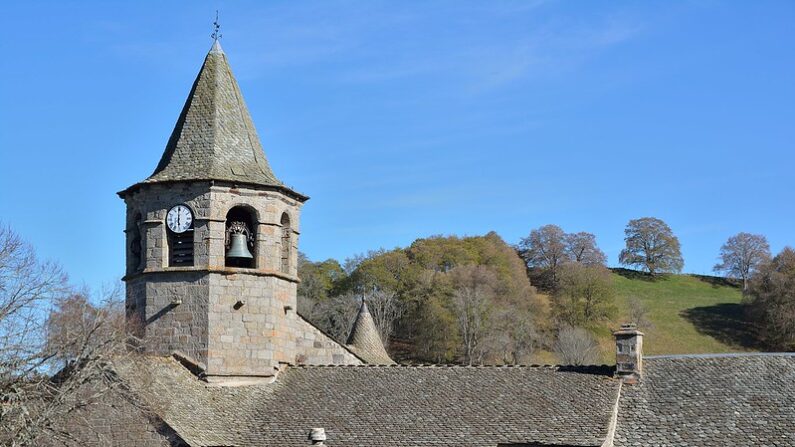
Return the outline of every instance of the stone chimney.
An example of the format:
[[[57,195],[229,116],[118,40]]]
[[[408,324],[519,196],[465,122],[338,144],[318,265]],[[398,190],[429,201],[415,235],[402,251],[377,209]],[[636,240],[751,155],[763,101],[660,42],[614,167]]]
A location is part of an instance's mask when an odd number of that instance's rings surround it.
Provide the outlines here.
[[[311,445],[325,446],[326,436],[324,428],[312,428],[309,435],[309,440],[311,441]]]
[[[642,355],[643,357],[642,343],[644,334],[637,330],[637,326],[633,323],[621,324],[620,330],[614,332],[616,343],[616,370],[615,375],[625,383],[632,384],[639,382],[642,376]]]

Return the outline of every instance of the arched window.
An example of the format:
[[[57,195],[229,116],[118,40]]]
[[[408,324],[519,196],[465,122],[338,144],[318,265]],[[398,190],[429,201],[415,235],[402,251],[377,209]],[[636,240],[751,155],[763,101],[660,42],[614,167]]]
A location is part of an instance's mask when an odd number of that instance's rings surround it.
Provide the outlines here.
[[[134,216],[128,240],[129,241],[130,257],[130,267],[131,271],[137,271],[143,268],[143,241],[141,234],[142,216],[140,212],[136,212]]]
[[[290,218],[287,213],[283,213],[281,217],[281,266],[280,270],[284,273],[290,273],[290,262],[292,242],[292,230],[290,222]]]
[[[241,206],[235,206],[227,213],[226,220],[226,248],[225,265],[229,267],[252,268],[256,267],[256,245],[255,247],[257,222],[254,212],[249,208]]]

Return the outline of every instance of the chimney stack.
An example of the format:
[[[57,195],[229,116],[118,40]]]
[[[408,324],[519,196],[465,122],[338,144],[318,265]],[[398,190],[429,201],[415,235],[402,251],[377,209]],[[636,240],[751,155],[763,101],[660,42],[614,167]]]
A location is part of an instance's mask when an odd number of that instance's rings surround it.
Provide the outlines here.
[[[634,384],[640,381],[642,374],[642,359],[643,353],[642,349],[643,333],[637,330],[637,326],[633,323],[621,324],[620,330],[614,332],[616,343],[616,377],[622,379],[623,383]]]
[[[325,432],[324,428],[312,428],[309,435],[309,439],[312,445],[324,446],[327,438]]]

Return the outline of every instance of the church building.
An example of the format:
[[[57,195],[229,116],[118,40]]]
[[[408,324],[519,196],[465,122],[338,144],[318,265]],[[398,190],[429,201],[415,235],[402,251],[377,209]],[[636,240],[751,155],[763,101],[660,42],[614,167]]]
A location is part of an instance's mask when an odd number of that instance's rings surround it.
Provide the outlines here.
[[[68,425],[87,424],[71,433],[84,446],[330,446],[795,446],[795,357],[791,354],[643,356],[643,334],[630,324],[616,331],[616,364],[608,366],[521,365],[511,366],[402,365],[392,361],[363,302],[348,341],[343,343],[328,336],[297,313],[297,260],[301,209],[308,197],[282,183],[271,169],[224,50],[216,40],[205,59],[156,168],[148,178],[118,193],[126,205],[126,310],[131,329],[141,340],[142,357],[135,361],[120,360],[114,367],[123,391],[81,410]]]

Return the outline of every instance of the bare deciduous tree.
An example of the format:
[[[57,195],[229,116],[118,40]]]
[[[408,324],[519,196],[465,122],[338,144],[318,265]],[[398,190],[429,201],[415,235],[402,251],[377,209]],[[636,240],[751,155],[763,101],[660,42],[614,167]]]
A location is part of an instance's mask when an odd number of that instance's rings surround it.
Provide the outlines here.
[[[303,297],[298,301],[299,313],[305,318],[338,341],[344,342],[350,333],[362,299],[366,300],[370,313],[379,332],[382,342],[386,345],[394,329],[394,325],[404,313],[404,305],[397,299],[397,294],[387,289],[373,288],[362,294],[351,292],[317,301],[309,298]]]
[[[598,353],[598,346],[594,338],[589,332],[582,328],[565,325],[559,330],[557,338],[554,344],[554,350],[560,359],[562,364],[575,365],[585,365],[594,363]]]
[[[387,345],[390,338],[393,332],[395,324],[404,313],[404,305],[399,301],[395,292],[388,289],[374,288],[363,296],[367,303],[368,309],[372,316],[382,342]]]
[[[660,219],[648,217],[630,220],[625,230],[626,248],[620,252],[619,259],[620,264],[638,266],[647,271],[652,275],[662,272],[680,272],[684,265],[681,254],[679,241],[667,224]]]
[[[450,271],[453,285],[453,303],[463,344],[464,361],[470,365],[481,362],[484,354],[483,343],[489,324],[489,305],[494,299],[495,291],[498,286],[497,276],[487,267],[479,265],[458,266]]]
[[[42,359],[38,355],[41,341],[39,332],[42,312],[45,312],[52,300],[67,290],[66,276],[59,265],[49,262],[42,262],[38,260],[32,247],[25,242],[7,226],[0,226],[0,375],[6,372],[24,374],[41,366]]]
[[[607,261],[605,254],[596,244],[596,240],[595,235],[585,232],[565,234],[566,253],[567,252],[570,260],[587,265],[605,265]]]
[[[31,406],[30,396],[40,389],[29,385],[40,379],[41,371],[50,359],[42,350],[43,341],[41,329],[41,321],[49,302],[67,289],[66,277],[59,265],[38,261],[32,247],[25,242],[7,226],[0,226],[0,395],[2,399],[0,406],[0,444],[21,445],[29,444],[34,434],[38,434],[34,416],[30,416],[27,407]]]
[[[749,286],[748,297],[752,316],[760,330],[761,338],[770,348],[789,351],[795,349],[795,250],[787,246],[772,259],[762,264],[757,273],[753,275]]]
[[[315,301],[309,298],[302,298],[298,300],[298,312],[306,319],[311,322],[334,339],[340,342],[344,342],[347,338],[349,334],[358,309],[358,299],[354,293],[347,293],[342,295],[334,296],[322,301]]]
[[[628,307],[629,321],[635,323],[638,328],[642,330],[653,328],[654,326],[648,316],[648,310],[641,300],[635,297],[633,297],[628,300]]]
[[[546,225],[536,229],[532,230],[526,238],[521,239],[518,247],[520,254],[528,266],[528,267],[541,269],[549,272],[552,285],[556,284],[558,267],[569,260],[566,243],[566,235],[562,229],[555,225]]]
[[[769,243],[764,236],[741,232],[729,238],[723,245],[720,250],[720,262],[714,266],[714,271],[719,272],[724,272],[731,277],[742,280],[744,293],[748,290],[748,282],[751,276],[758,268],[763,263],[771,258]]]
[[[539,343],[539,335],[532,313],[511,307],[500,307],[493,310],[490,320],[490,330],[485,337],[486,354],[496,362],[506,364],[517,364],[529,362]]]
[[[536,280],[541,282],[547,289],[557,289],[560,269],[564,264],[572,262],[587,265],[605,265],[607,261],[605,254],[597,247],[595,235],[586,232],[566,233],[559,227],[555,225],[547,225],[531,231],[528,237],[521,239],[518,248],[518,252],[529,268],[538,270],[541,275],[537,275]]]
[[[101,399],[104,394],[117,385],[110,365],[112,360],[127,353],[127,338],[122,310],[118,302],[109,302],[101,307],[91,307],[87,300],[64,298],[71,295],[65,276],[57,264],[38,260],[32,247],[24,242],[8,227],[0,227],[0,397],[0,445],[17,446],[38,445],[43,437],[69,445],[80,445],[59,422],[64,422],[72,413]],[[57,301],[63,306],[53,306]]]

